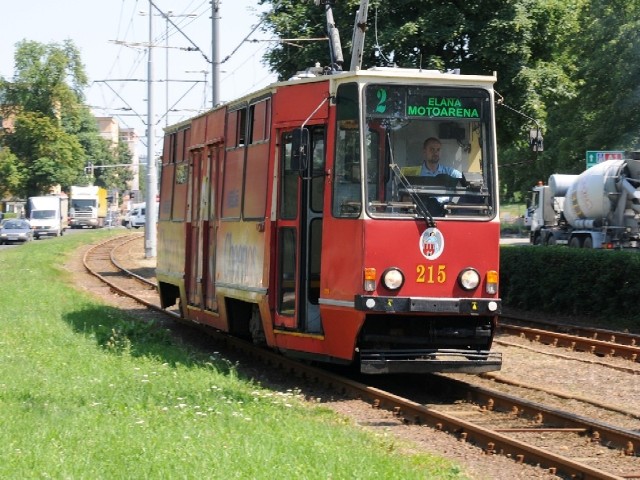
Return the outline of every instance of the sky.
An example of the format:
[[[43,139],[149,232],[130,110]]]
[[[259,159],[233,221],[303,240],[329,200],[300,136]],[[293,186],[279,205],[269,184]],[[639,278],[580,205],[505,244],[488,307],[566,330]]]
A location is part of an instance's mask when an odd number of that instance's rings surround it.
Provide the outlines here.
[[[90,83],[85,92],[87,102],[95,116],[115,116],[122,127],[135,129],[139,136],[144,137],[147,120],[147,92],[150,1],[145,0],[24,0],[2,3],[2,42],[0,46],[0,76],[9,80],[13,78],[16,43],[23,40],[60,44],[67,39],[72,40],[80,52]],[[191,117],[211,106],[211,0],[153,0],[154,5],[168,15],[179,31],[154,9],[153,34],[153,99],[157,150],[161,149],[162,128]],[[228,101],[275,82],[277,76],[269,72],[262,59],[272,37],[259,28],[251,34],[265,8],[258,5],[258,0],[219,0],[220,16],[220,101]],[[186,51],[195,45],[202,51]]]

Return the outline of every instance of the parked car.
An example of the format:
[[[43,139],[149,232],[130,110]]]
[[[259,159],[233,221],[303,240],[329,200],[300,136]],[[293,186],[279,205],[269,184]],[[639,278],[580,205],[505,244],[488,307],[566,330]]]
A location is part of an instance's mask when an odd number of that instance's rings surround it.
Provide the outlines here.
[[[30,224],[27,220],[21,219],[9,219],[4,222],[0,228],[0,244],[6,244],[12,242],[27,242],[33,240],[33,232]]]
[[[143,206],[137,207],[132,210],[129,215],[129,222],[127,226],[129,228],[136,228],[144,227],[146,222],[146,208]]]

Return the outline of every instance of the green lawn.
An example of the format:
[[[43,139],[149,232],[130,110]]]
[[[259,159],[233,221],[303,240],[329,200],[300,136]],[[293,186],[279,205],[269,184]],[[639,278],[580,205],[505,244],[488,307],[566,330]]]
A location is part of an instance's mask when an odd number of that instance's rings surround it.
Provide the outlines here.
[[[144,326],[113,307],[103,305],[72,287],[70,274],[61,268],[67,256],[83,243],[114,234],[107,229],[40,241],[0,251],[0,455],[0,479],[52,478],[57,479],[232,479],[387,479],[464,478],[459,468],[446,460],[426,455],[401,455],[402,446],[390,437],[375,436],[353,426],[324,407],[307,405],[296,392],[273,392],[238,374],[235,366],[214,353],[205,354],[174,343],[166,332],[155,326]]]

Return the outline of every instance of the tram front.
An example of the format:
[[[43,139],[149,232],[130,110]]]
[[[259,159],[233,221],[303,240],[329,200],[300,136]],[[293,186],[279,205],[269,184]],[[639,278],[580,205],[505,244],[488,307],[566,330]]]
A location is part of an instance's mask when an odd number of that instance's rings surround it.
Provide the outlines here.
[[[403,76],[397,71],[391,78],[383,75],[360,76],[358,82],[345,82],[336,88],[335,151],[331,190],[332,221],[325,224],[325,246],[334,245],[323,251],[324,272],[330,272],[332,287],[321,292],[320,302],[328,308],[337,304],[330,295],[345,295],[357,277],[356,290],[352,297],[354,313],[360,316],[355,347],[364,373],[427,372],[460,372],[477,373],[501,369],[501,355],[490,350],[501,306],[498,294],[499,226],[497,164],[493,95],[494,77],[453,75],[431,72]],[[358,239],[354,249],[363,251],[349,257],[335,248],[348,235]],[[356,274],[346,269],[354,266],[354,257],[359,268]]]

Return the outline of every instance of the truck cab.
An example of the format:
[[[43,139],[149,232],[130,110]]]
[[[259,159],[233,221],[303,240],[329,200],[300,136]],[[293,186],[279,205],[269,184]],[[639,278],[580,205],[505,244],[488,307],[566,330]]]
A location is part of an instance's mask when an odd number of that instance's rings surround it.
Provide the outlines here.
[[[66,196],[56,195],[46,195],[48,196],[29,197],[29,220],[33,233],[33,237],[37,240],[43,237],[51,236],[56,237],[63,235],[68,225],[68,217],[67,212],[68,200]]]
[[[547,245],[551,239],[552,244],[556,238],[551,234],[554,232],[544,227],[554,227],[558,226],[560,213],[563,209],[564,197],[554,197],[550,186],[540,183],[534,186],[530,192],[527,201],[527,209],[525,215],[525,225],[529,226],[530,236],[530,243],[534,245]]]

